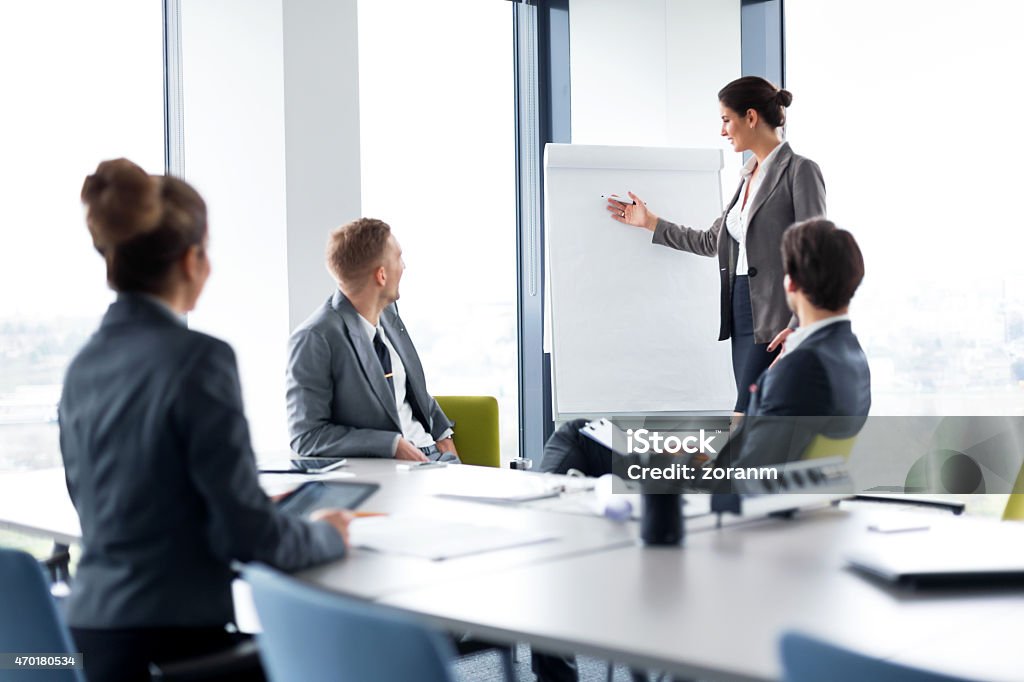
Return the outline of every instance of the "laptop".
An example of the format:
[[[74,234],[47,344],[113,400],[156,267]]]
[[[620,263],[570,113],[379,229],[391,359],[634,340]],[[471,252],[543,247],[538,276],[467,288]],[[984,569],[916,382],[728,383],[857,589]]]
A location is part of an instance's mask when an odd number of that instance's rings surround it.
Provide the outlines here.
[[[926,527],[888,536],[881,534],[846,554],[847,561],[853,568],[892,584],[909,587],[934,587],[988,584],[1014,584],[1024,586],[1024,529],[992,522],[982,523],[943,524],[935,527]]]

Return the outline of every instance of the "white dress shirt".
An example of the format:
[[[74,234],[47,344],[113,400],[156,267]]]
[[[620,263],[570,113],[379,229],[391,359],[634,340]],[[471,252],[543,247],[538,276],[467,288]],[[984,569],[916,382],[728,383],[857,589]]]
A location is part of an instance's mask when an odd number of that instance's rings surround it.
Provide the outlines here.
[[[397,450],[398,442],[402,436],[419,448],[428,447],[436,442],[414,416],[412,407],[406,395],[407,387],[407,377],[406,370],[402,361],[383,328],[379,324],[375,326],[360,315],[360,321],[371,343],[378,332],[390,354],[393,376],[395,398],[403,433],[396,437],[392,450],[393,454]],[[451,433],[450,429],[443,434],[440,440],[448,437]]]
[[[736,271],[736,275],[746,275],[749,268],[746,254],[745,241],[749,219],[750,209],[766,175],[767,170],[781,148],[788,143],[784,142],[776,146],[765,159],[755,178],[750,179],[757,165],[757,160],[754,155],[746,162],[741,170],[743,181],[738,201],[732,207],[726,217],[726,227],[730,235],[739,245]]]

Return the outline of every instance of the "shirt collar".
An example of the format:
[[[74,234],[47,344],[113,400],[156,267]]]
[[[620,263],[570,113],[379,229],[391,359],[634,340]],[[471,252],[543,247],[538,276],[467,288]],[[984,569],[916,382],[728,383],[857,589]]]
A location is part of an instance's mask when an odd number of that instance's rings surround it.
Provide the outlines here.
[[[187,314],[181,314],[176,311],[161,298],[155,295],[141,292],[137,294],[140,298],[154,304],[171,316],[176,321],[187,326]],[[121,294],[119,298],[125,295]]]
[[[764,177],[765,172],[783,146],[788,144],[788,141],[783,141],[774,148],[765,159],[762,165],[760,177]],[[757,164],[757,156],[751,155],[749,159],[746,161],[741,169],[741,175],[744,179],[749,178]]]
[[[785,349],[786,353],[792,352],[808,339],[813,334],[828,326],[836,323],[850,320],[849,314],[842,314],[823,319],[806,326],[802,326],[789,335],[785,343]]]
[[[357,313],[360,322],[365,332],[371,341],[373,340],[379,330],[383,339],[384,333],[379,324],[375,326],[371,323],[361,314]]]

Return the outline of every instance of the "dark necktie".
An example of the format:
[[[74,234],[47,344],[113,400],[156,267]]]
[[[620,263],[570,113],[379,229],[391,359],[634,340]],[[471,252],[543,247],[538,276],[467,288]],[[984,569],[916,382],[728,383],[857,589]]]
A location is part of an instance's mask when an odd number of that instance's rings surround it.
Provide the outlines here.
[[[393,372],[390,353],[381,336],[379,328],[373,340],[374,349],[387,381],[393,395],[395,391],[394,385]]]

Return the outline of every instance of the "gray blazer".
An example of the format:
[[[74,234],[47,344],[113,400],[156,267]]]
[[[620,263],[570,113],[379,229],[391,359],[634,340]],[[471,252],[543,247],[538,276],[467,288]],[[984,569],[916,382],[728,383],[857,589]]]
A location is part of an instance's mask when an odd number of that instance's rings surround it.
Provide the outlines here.
[[[261,561],[292,571],[344,555],[344,543],[334,528],[323,522],[314,523],[278,512],[259,486],[242,401],[234,353],[225,342],[187,328],[172,312],[145,296],[122,294],[110,307],[98,329],[68,368],[59,408],[60,442],[69,493],[81,520],[83,548],[68,606],[69,624],[79,628],[193,627],[220,626],[233,619],[230,561]]]
[[[721,292],[721,322],[719,341],[731,338],[731,284],[736,274],[749,275],[755,343],[769,343],[784,327],[797,325],[787,305],[783,284],[782,260],[780,254],[782,233],[793,223],[826,215],[825,188],[819,167],[814,162],[791,152],[788,142],[784,142],[768,169],[750,209],[746,241],[748,273],[736,273],[737,243],[724,228],[726,215],[741,198],[742,182],[720,218],[708,230],[697,230],[659,219],[652,242],[704,256],[718,256]]]
[[[366,335],[358,313],[339,289],[293,333],[290,340],[286,398],[292,450],[303,456],[357,456],[392,457],[395,438],[402,430],[394,395],[385,378],[371,341]],[[408,398],[430,423],[423,425],[435,440],[452,425],[427,390],[422,365],[396,308],[393,304],[381,313],[381,325],[405,366],[409,385]]]

